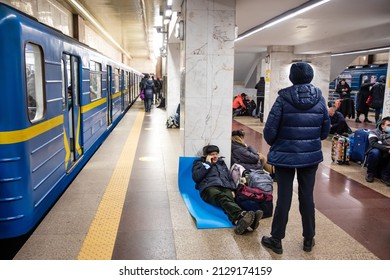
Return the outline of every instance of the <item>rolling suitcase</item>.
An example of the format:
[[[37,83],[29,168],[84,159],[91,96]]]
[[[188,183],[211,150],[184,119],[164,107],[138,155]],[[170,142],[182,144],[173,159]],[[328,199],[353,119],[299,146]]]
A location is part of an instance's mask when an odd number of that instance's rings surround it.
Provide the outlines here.
[[[339,164],[349,164],[350,157],[349,152],[350,141],[349,138],[341,135],[335,134],[332,138],[332,142],[331,157],[333,162],[337,162]]]
[[[363,163],[366,151],[367,151],[369,144],[368,138],[369,132],[371,130],[361,128],[357,130],[356,130],[354,134],[354,144],[353,149],[350,155],[351,160],[356,162],[360,164]]]

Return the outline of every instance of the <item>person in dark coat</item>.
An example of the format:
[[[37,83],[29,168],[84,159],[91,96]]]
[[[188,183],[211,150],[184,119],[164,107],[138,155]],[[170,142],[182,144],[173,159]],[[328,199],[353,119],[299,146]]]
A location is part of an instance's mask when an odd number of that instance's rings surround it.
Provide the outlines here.
[[[208,203],[222,208],[232,223],[236,225],[235,229],[235,233],[240,235],[244,233],[249,229],[254,230],[259,226],[259,222],[263,215],[263,211],[259,210],[255,212],[251,211],[244,211],[234,200],[234,191],[236,188],[236,184],[232,178],[229,170],[222,157],[219,157],[219,148],[214,145],[208,145],[203,148],[203,157],[194,161],[192,169],[192,178],[196,184],[195,186],[197,190],[199,190],[201,198]]]
[[[385,76],[380,76],[380,77],[376,83],[372,86],[370,92],[371,100],[370,107],[374,109],[375,109],[375,119],[376,123],[378,123],[382,109],[384,100],[385,84]]]
[[[310,83],[313,78],[313,69],[308,63],[300,62],[291,65],[289,78],[293,85],[280,90],[277,98],[271,109],[263,131],[264,138],[271,147],[268,156],[268,163],[275,166],[275,176],[278,187],[278,196],[271,231],[271,237],[263,236],[261,241],[262,245],[273,250],[277,254],[283,254],[282,239],[284,238],[292,199],[294,178],[297,171],[299,208],[302,219],[303,233],[303,250],[307,252],[311,251],[314,245],[315,227],[315,213],[313,192],[318,164],[324,160],[321,147],[321,141],[327,138],[330,128],[330,121],[327,106],[321,90]]]
[[[336,89],[335,91],[340,94],[340,99],[351,98],[351,89],[349,85],[346,81],[345,79],[341,79],[336,87]]]
[[[347,134],[351,132],[351,130],[346,122],[344,117],[343,114],[338,111],[337,111],[335,107],[330,107],[328,110],[328,114],[329,112],[331,126],[330,130],[330,134],[334,134],[336,133],[340,135],[347,133]]]
[[[390,188],[390,117],[384,117],[381,121],[377,128],[370,131],[368,136],[369,142],[369,147],[367,153],[367,170],[366,181],[370,183],[374,181],[375,177],[379,177],[386,186]]]
[[[236,163],[242,165],[246,169],[250,170],[251,169],[256,170],[263,169],[264,163],[265,165],[266,160],[253,146],[248,145],[244,142],[244,138],[245,134],[243,130],[236,130],[232,132],[231,158],[232,165]]]
[[[357,117],[355,121],[358,123],[362,123],[361,122],[359,118],[362,113],[365,117],[364,122],[367,123],[373,123],[368,118],[369,107],[366,102],[370,94],[370,87],[374,84],[367,79],[365,79],[359,90],[357,94],[356,105]]]
[[[255,89],[257,89],[257,102],[256,115],[260,116],[260,121],[263,122],[264,106],[265,87],[265,81],[264,77],[260,77],[260,79],[258,83],[256,84]]]
[[[145,82],[144,86],[143,90],[144,90],[145,99],[144,100],[145,112],[151,112],[151,106],[153,102],[153,98],[156,92],[156,88],[155,88],[153,80],[150,78]]]

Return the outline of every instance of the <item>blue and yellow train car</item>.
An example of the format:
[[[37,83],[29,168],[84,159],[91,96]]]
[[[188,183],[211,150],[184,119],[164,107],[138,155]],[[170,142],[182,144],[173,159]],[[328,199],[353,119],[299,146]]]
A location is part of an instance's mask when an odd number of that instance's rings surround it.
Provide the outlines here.
[[[0,239],[16,237],[27,233],[34,228],[52,206],[92,155],[112,130],[139,95],[138,85],[143,74],[120,63],[113,61],[73,39],[0,2],[0,99]]]

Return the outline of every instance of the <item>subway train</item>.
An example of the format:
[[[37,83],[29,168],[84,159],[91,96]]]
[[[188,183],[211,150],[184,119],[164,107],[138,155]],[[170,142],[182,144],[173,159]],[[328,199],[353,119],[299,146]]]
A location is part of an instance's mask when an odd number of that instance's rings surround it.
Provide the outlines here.
[[[379,77],[383,75],[386,76],[387,74],[387,70],[388,64],[371,64],[367,65],[363,65],[351,66],[347,68],[334,80],[329,84],[329,101],[333,102],[339,98],[339,94],[334,92],[338,83],[341,79],[345,79],[348,84],[350,85],[351,89],[351,97],[355,100],[355,96],[364,80],[369,79],[372,83],[376,82]]]
[[[5,4],[0,3],[0,82],[1,88],[0,117],[0,239],[7,239],[22,236],[34,229],[48,211],[120,120],[139,95],[139,83],[143,74],[125,65],[111,60],[98,52],[25,14]]]

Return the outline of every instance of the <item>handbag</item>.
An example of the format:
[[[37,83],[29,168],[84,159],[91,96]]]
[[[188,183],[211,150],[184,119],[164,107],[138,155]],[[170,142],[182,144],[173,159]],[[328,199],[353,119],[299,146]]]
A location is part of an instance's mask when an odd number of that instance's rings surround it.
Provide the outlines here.
[[[141,100],[144,100],[145,98],[144,90],[141,90],[140,96]]]
[[[369,107],[371,105],[372,97],[371,95],[367,98],[366,103]]]

